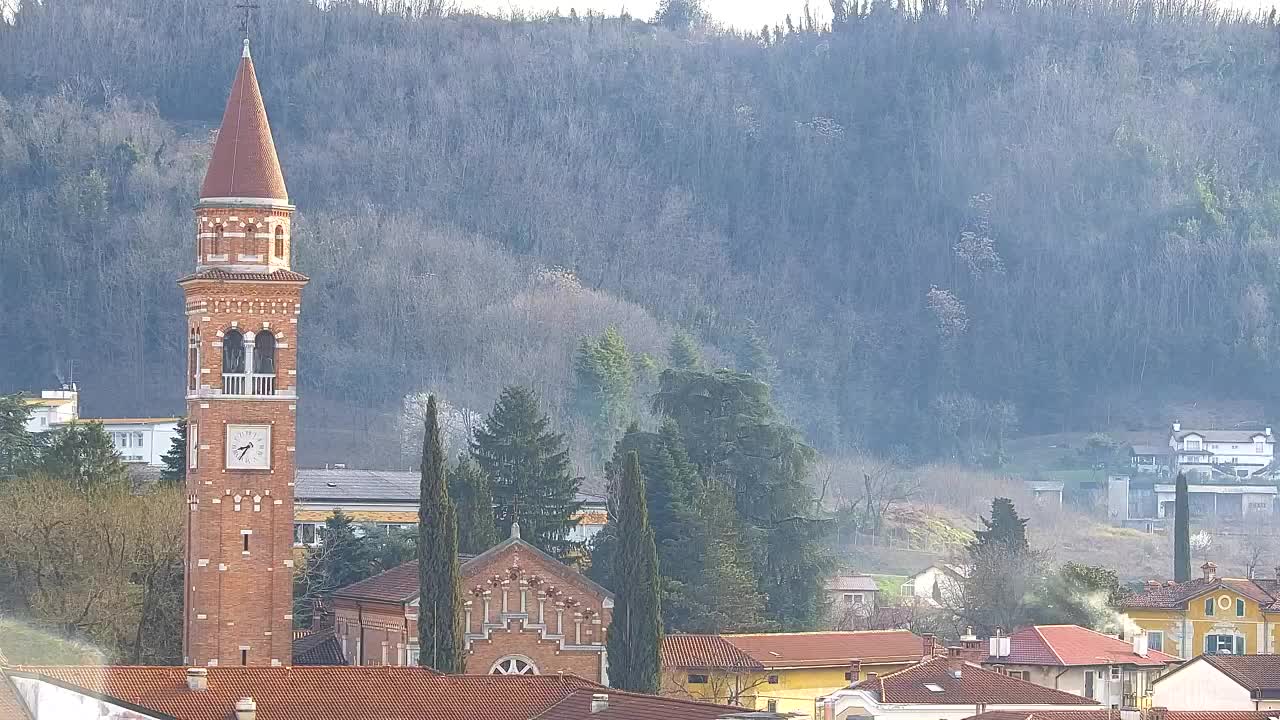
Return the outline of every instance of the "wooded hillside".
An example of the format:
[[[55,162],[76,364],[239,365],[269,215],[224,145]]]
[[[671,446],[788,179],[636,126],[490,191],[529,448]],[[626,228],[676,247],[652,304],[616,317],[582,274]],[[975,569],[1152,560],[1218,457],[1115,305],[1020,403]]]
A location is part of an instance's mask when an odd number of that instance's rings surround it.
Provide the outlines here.
[[[399,446],[393,422],[405,393],[433,390],[455,405],[486,409],[506,382],[534,384],[561,423],[573,423],[573,356],[581,339],[616,323],[630,350],[664,360],[673,330],[689,330],[712,359],[773,381],[782,404],[818,448],[856,447],[980,461],[997,455],[1001,436],[1089,426],[1116,402],[1168,391],[1191,397],[1274,400],[1280,267],[1280,32],[1271,21],[1247,21],[1178,2],[1003,1],[907,15],[879,2],[839,8],[834,28],[769,29],[768,36],[673,30],[629,19],[572,16],[522,20],[420,14],[386,3],[272,0],[254,18],[253,51],[291,196],[297,206],[295,267],[311,276],[302,328],[303,462],[377,463]],[[231,4],[188,0],[47,0],[27,3],[0,34],[0,392],[48,387],[73,367],[92,415],[180,413],[183,369],[181,298],[174,281],[193,266],[191,210],[240,47]]]

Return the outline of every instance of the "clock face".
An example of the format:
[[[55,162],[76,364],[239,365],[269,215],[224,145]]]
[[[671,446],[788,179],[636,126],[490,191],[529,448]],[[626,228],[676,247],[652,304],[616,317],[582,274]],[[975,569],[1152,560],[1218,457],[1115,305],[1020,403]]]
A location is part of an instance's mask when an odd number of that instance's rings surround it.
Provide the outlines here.
[[[270,469],[270,425],[232,425],[227,425],[226,464],[227,469]]]

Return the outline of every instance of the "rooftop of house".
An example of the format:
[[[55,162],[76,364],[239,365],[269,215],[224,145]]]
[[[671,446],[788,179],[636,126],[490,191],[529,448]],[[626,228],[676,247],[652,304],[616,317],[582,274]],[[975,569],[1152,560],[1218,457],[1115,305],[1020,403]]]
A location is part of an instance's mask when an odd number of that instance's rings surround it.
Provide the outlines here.
[[[295,475],[295,496],[300,503],[313,502],[391,502],[418,503],[422,475],[415,471],[392,471],[339,468],[335,469],[297,469]],[[579,491],[575,500],[586,505],[605,506],[606,497],[588,492]]]
[[[183,418],[177,417],[160,417],[138,418],[103,418],[81,417],[79,421],[87,423],[91,422],[106,425],[149,425],[173,423],[179,422]]]
[[[918,662],[923,655],[924,639],[906,630],[884,631],[816,632],[744,634],[675,634],[664,636],[661,652],[663,667],[714,669],[777,669],[793,667],[841,667],[856,659],[866,664],[905,663]]]
[[[1280,655],[1272,654],[1244,655],[1206,655],[1199,656],[1181,667],[1188,667],[1198,662],[1204,662],[1216,668],[1239,685],[1252,693],[1265,694],[1273,698],[1280,693]],[[1161,677],[1157,682],[1177,676],[1178,669]]]
[[[877,592],[879,588],[874,578],[866,575],[851,575],[847,576],[837,576],[827,579],[825,586],[826,590],[834,592]]]
[[[333,598],[383,602],[395,604],[413,602],[420,593],[420,581],[418,571],[418,562],[414,560],[339,589],[333,593]],[[483,569],[492,557],[514,546],[547,562],[551,568],[560,569],[563,576],[571,575],[602,598],[610,599],[614,596],[608,590],[529,543],[520,538],[518,528],[513,528],[512,536],[475,557],[460,556],[462,581],[465,585],[471,580],[475,580],[474,574]]]
[[[565,720],[589,715],[595,720],[648,720],[657,716],[674,720],[714,720],[735,712],[734,708],[698,702],[634,694],[606,688],[572,675],[442,675],[422,667],[208,667],[205,689],[189,689],[187,667],[84,666],[20,667],[9,671],[15,679],[36,678],[181,720],[226,720],[240,698],[251,697],[257,705],[256,720],[312,720],[320,710],[327,720],[398,720],[411,717],[438,720]],[[608,705],[593,715],[590,711],[593,700]]]
[[[1277,578],[1257,578],[1253,579],[1221,578],[1216,576],[1216,564],[1207,563],[1201,567],[1201,577],[1180,583],[1149,580],[1144,590],[1124,599],[1123,608],[1182,610],[1189,601],[1214,590],[1223,589],[1237,593],[1260,604],[1265,612],[1280,612],[1280,568],[1277,568]]]
[[[991,655],[983,661],[988,664],[1037,665],[1051,666],[1128,665],[1158,667],[1177,662],[1178,658],[1150,649],[1144,657],[1136,653],[1132,643],[1076,625],[1039,625],[1022,629],[1009,637],[1009,655],[1001,657]]]
[[[1272,711],[1174,711],[1154,708],[1140,712],[1111,709],[1056,711],[989,711],[971,716],[964,720],[1131,720],[1212,720],[1275,720],[1277,713]]]
[[[10,720],[31,720],[31,715],[12,682],[6,675],[0,674],[0,717]]]
[[[1242,430],[1234,429],[1182,429],[1173,431],[1173,439],[1181,441],[1189,436],[1197,436],[1210,443],[1252,443],[1256,437],[1263,437],[1269,443],[1274,443],[1274,437],[1265,429]]]
[[[334,628],[330,627],[295,635],[292,646],[293,665],[298,666],[343,665],[347,664],[335,632]]]
[[[940,658],[925,661],[907,669],[887,675],[867,679],[854,685],[852,689],[870,692],[882,703],[945,705],[1097,705],[1096,701],[1008,676],[953,657]]]

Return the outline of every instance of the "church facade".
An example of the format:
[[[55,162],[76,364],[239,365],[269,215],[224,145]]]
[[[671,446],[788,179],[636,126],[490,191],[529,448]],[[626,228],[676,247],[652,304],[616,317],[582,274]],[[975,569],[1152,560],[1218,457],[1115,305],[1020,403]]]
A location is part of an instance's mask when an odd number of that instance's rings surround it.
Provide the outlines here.
[[[188,419],[186,556],[185,561],[183,651],[187,665],[288,666],[292,658],[293,498],[296,429],[298,322],[306,277],[290,269],[291,218],[293,214],[246,40],[195,212],[194,272],[178,281],[184,292],[188,339],[187,408]]]
[[[461,564],[461,581],[464,593],[464,638],[467,651],[466,672],[470,674],[544,674],[569,673],[606,685],[608,680],[605,635],[612,617],[613,596],[604,588],[521,539],[516,523],[512,537]],[[417,632],[419,585],[417,562],[410,562],[336,591],[332,603],[334,631],[345,661],[353,665],[410,665],[419,663]]]

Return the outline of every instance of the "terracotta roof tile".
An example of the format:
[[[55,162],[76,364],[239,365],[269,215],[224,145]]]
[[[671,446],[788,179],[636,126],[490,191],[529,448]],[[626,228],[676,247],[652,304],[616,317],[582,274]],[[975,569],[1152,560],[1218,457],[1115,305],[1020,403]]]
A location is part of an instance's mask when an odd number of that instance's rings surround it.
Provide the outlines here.
[[[845,665],[852,659],[859,659],[864,663],[918,662],[923,656],[923,638],[905,630],[880,631],[772,633],[768,634],[729,634],[721,637],[766,667],[831,667]]]
[[[31,715],[18,693],[12,682],[6,675],[0,674],[0,718],[16,720],[31,720]]]
[[[200,193],[200,198],[254,198],[275,200],[287,204],[288,196],[255,72],[246,41],[245,51],[237,69],[207,172]]]
[[[1124,608],[1157,609],[1182,609],[1187,602],[1207,592],[1221,588],[1226,588],[1260,603],[1268,610],[1280,610],[1280,603],[1273,593],[1275,585],[1270,592],[1259,582],[1243,579],[1219,578],[1209,579],[1197,578],[1182,583],[1161,585],[1126,598],[1123,603]]]
[[[678,668],[763,670],[764,666],[728,641],[725,637],[713,634],[670,634],[663,637],[661,651],[661,662],[664,667]]]
[[[1217,668],[1249,691],[1280,691],[1280,655],[1269,654],[1259,655],[1202,655],[1203,660]]]
[[[1101,709],[1097,710],[1045,711],[990,711],[971,716],[964,720],[1122,720],[1121,711],[1114,709]],[[1265,720],[1276,717],[1277,713],[1273,711],[1178,711],[1169,710],[1164,713],[1165,720]]]
[[[1133,650],[1131,643],[1075,625],[1040,625],[1026,628],[1010,636],[1010,654],[1006,657],[988,657],[984,662],[991,664],[1070,666],[1110,664],[1129,664],[1137,666],[1164,666],[1178,659],[1157,651],[1149,651],[1146,657],[1139,656]]]
[[[882,703],[946,704],[1097,705],[1096,701],[1061,691],[1047,688],[985,669],[972,663],[962,663],[960,677],[955,677],[949,669],[950,658],[936,658],[899,672],[858,683],[853,688],[877,693]],[[941,689],[934,691],[925,686],[931,685]]]
[[[258,703],[257,720],[311,720],[322,715],[326,720],[402,720],[406,718],[430,718],[434,720],[521,720],[569,717],[565,715],[546,715],[559,703],[590,703],[590,695],[598,692],[618,695],[617,708],[603,720],[645,720],[656,717],[699,720],[729,713],[732,709],[618,693],[571,675],[517,676],[481,675],[442,675],[417,667],[208,667],[208,688],[197,692],[187,688],[185,667],[135,667],[42,666],[13,669],[14,675],[41,676],[66,685],[75,686],[183,720],[225,720],[239,697],[250,696]]]
[[[309,277],[291,270],[277,270],[267,273],[234,271],[218,268],[210,268],[182,278],[179,283],[197,280],[213,280],[252,281],[309,282]]]
[[[741,713],[743,709],[689,700],[642,695],[604,688],[576,690],[548,710],[537,716],[532,720],[582,720],[589,717],[594,720],[716,720],[731,714]],[[593,696],[598,693],[607,695],[607,708],[595,713],[591,712]]]

